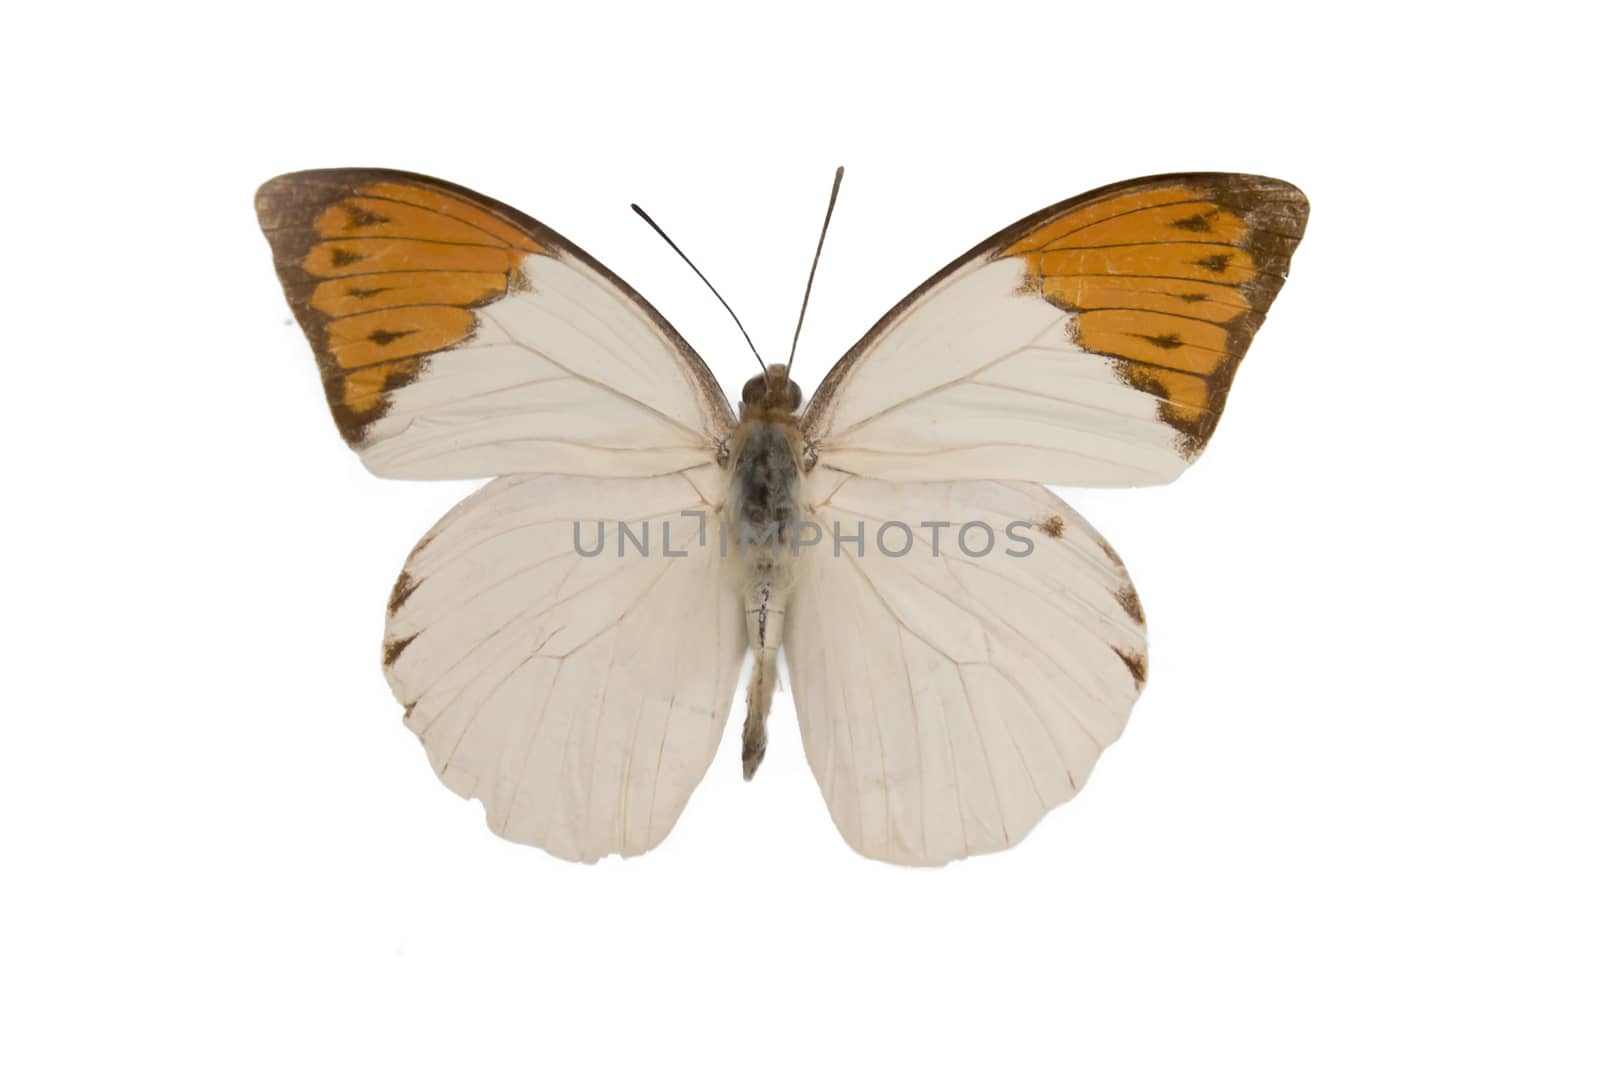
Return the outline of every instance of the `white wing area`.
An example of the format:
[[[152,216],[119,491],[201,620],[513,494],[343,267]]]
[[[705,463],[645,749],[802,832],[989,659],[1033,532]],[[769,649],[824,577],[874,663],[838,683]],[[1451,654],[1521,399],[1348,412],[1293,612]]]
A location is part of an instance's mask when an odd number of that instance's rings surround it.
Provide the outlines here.
[[[368,429],[359,451],[373,473],[394,478],[441,479],[538,472],[616,477],[662,474],[705,464],[732,428],[725,398],[693,353],[685,353],[638,302],[574,256],[533,254],[524,258],[520,274],[524,288],[476,310],[477,326],[471,337],[448,351],[428,358],[416,380],[390,393],[387,412]]]
[[[1188,466],[1176,430],[1161,419],[1158,399],[1127,385],[1108,358],[1083,350],[1072,340],[1071,315],[1028,290],[1024,260],[1009,257],[963,266],[920,295],[857,354],[807,432],[825,464],[844,471],[886,479],[919,480],[1002,478],[1084,486],[1137,486],[1169,482]]]
[[[746,643],[740,603],[724,576],[715,536],[698,543],[700,523],[681,512],[716,507],[722,475],[715,467],[651,478],[595,479],[552,476],[498,478],[448,514],[412,553],[391,601],[386,647],[387,677],[438,776],[458,795],[481,799],[494,832],[569,859],[592,861],[609,854],[635,855],[651,848],[669,832],[714,755],[730,706]],[[636,534],[649,523],[649,555],[617,539],[620,519]],[[586,552],[596,548],[598,521],[606,525],[605,550],[588,559],[574,549],[574,521]]]
[[[806,754],[835,823],[852,848],[870,857],[902,864],[932,865],[1007,847],[1022,838],[1048,810],[1072,797],[1083,786],[1100,752],[1119,736],[1143,684],[1147,648],[1139,603],[1120,560],[1087,523],[1043,487],[997,482],[900,483],[838,476],[814,479],[815,517],[825,530],[823,545],[803,554],[789,613],[785,647]],[[909,553],[889,558],[877,547],[877,530],[890,520],[905,523],[917,537]],[[995,548],[982,557],[965,553],[957,542],[959,524],[984,523],[997,534]],[[1031,520],[1032,553],[1016,558],[1005,550],[1024,551],[1005,531],[1014,520]],[[844,542],[839,556],[832,552],[834,523],[848,536],[865,527],[865,554]],[[955,523],[942,531],[936,557],[928,522]],[[904,536],[893,527],[884,531],[890,551],[899,552]],[[974,554],[985,545],[975,527],[967,541]]]

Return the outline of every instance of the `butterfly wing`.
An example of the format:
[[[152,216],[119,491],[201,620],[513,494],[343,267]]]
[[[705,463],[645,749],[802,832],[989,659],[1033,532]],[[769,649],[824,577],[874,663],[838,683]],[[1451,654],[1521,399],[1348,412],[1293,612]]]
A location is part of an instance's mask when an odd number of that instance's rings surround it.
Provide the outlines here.
[[[1145,679],[1146,643],[1139,601],[1121,561],[1088,524],[1042,486],[988,481],[892,483],[822,471],[812,486],[814,517],[824,529],[824,544],[800,555],[784,645],[805,749],[836,826],[854,849],[870,857],[903,864],[936,864],[1013,845],[1049,810],[1080,790],[1101,751],[1119,736]],[[980,529],[923,527],[939,521],[980,524],[994,535],[992,544]],[[831,551],[835,531],[863,540]],[[894,529],[887,516],[904,517],[906,526]]]
[[[292,173],[270,180],[257,192],[257,212],[288,301],[315,350],[333,415],[346,440],[375,474],[403,478],[466,478],[512,473],[630,476],[658,474],[703,465],[732,430],[733,418],[725,397],[702,360],[643,298],[562,236],[510,207],[441,180],[396,171],[343,169]]]
[[[569,859],[591,861],[608,854],[636,855],[656,845],[670,830],[711,760],[728,714],[746,643],[741,609],[713,535],[700,544],[701,521],[681,513],[698,510],[714,525],[720,472],[707,467],[657,477],[592,479],[566,476],[511,476],[494,480],[447,515],[414,550],[391,597],[385,657],[388,680],[439,777],[456,793],[481,799],[494,832]],[[648,554],[618,539],[618,520],[649,539]],[[607,530],[603,548],[596,550],[601,522]]]
[[[1306,223],[1309,205],[1298,189],[1275,179],[1229,174],[1185,174],[1142,179],[1103,188],[1046,209],[989,238],[936,275],[882,319],[828,374],[804,412],[804,433],[824,464],[853,473],[896,479],[1005,478],[1088,486],[1142,486],[1173,480],[1201,453],[1215,428],[1237,367],[1280,287]]]

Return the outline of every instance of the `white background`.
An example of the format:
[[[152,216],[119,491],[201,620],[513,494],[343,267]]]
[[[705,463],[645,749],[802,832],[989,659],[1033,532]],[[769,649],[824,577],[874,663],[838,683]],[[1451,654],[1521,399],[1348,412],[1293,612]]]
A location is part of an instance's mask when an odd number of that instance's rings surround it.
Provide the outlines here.
[[[1595,1064],[1597,1042],[1595,556],[1596,283],[1592,57],[1593,28],[1529,2],[1482,14],[1477,5],[1007,4],[694,9],[435,3],[24,9],[7,17],[4,199],[5,715],[0,1058],[9,1064],[1351,1064]],[[575,240],[655,301],[734,390],[754,366],[723,312],[625,206],[639,199],[697,259],[771,354],[786,348],[833,166],[849,167],[797,366],[808,389],[882,311],[956,253],[1029,211],[1097,185],[1146,173],[1225,168],[1294,180],[1314,205],[1308,234],[1203,463],[1170,488],[1067,494],[1128,560],[1151,623],[1152,681],[1087,791],[1011,851],[934,870],[901,870],[856,857],[831,827],[782,695],[765,767],[745,785],[733,729],[675,832],[646,858],[583,867],[500,841],[433,777],[377,666],[386,593],[411,544],[468,486],[373,480],[339,441],[251,213],[254,186],[274,173],[313,166],[384,165],[437,174],[517,205]]]

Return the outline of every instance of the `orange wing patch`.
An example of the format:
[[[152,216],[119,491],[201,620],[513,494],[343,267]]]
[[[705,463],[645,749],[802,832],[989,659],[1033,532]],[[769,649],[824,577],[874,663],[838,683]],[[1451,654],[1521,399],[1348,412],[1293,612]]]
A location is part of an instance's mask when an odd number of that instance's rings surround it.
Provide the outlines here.
[[[1083,348],[1110,358],[1125,382],[1160,399],[1162,418],[1181,433],[1186,456],[1192,460],[1205,446],[1221,414],[1234,373],[1281,285],[1306,223],[1309,205],[1297,188],[1271,179],[1232,175],[1187,175],[1110,189],[1093,200],[1027,220],[998,254],[1024,258],[1029,284],[1053,304],[1074,313],[1075,340]]]
[[[358,444],[366,427],[383,413],[389,392],[417,378],[427,357],[455,347],[472,336],[478,321],[473,310],[501,298],[521,284],[520,266],[525,256],[551,251],[522,225],[501,215],[499,206],[479,201],[466,191],[391,172],[348,170],[289,174],[266,183],[257,194],[257,212],[290,303],[316,352],[333,414],[347,442]]]

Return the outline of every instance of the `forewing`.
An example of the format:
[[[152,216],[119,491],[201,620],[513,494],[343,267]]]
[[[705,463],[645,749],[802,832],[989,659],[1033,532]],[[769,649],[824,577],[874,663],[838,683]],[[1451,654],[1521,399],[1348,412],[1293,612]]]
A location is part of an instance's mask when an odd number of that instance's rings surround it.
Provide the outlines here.
[[[607,476],[652,475],[707,463],[734,425],[728,403],[702,360],[641,296],[560,235],[516,210],[463,188],[419,175],[367,168],[288,173],[261,186],[255,204],[286,295],[317,356],[333,416],[346,440],[375,474],[401,478],[462,478],[514,473],[554,473]]]
[[[844,471],[894,479],[1006,478],[1089,486],[1147,485],[1170,481],[1199,456],[1216,428],[1236,369],[1280,287],[1306,223],[1308,202],[1297,188],[1275,179],[1233,174],[1184,174],[1141,179],[1101,189],[1053,206],[997,234],[951,264],[884,317],[831,371],[804,412],[804,431],[823,463]]]
[[[746,642],[739,600],[724,578],[715,535],[700,544],[701,520],[681,513],[700,510],[713,525],[715,467],[649,478],[504,477],[493,481],[441,520],[409,558],[391,599],[385,653],[387,676],[437,774],[458,795],[482,799],[491,829],[503,836],[577,861],[642,853],[666,836],[708,766],[728,713]],[[617,521],[626,521],[636,540],[648,524],[648,551],[618,539]],[[592,557],[597,541],[598,525],[606,527],[604,549]]]
[[[1022,838],[1046,812],[1081,789],[1099,755],[1120,734],[1146,677],[1146,641],[1140,604],[1120,559],[1092,528],[1054,495],[1037,486],[999,482],[893,483],[858,477],[824,475],[812,488],[824,543],[802,554],[784,643],[805,749],[836,825],[852,847],[870,857],[902,864],[935,864],[1008,847]],[[982,527],[994,532],[994,547],[986,552]],[[938,554],[929,523],[940,523]]]

